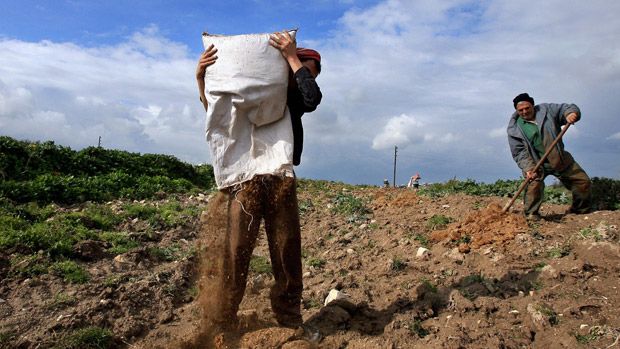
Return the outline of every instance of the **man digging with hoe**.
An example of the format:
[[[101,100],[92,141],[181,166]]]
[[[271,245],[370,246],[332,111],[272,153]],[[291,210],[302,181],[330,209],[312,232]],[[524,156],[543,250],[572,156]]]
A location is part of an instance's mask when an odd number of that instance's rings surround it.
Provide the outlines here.
[[[576,123],[581,118],[581,112],[575,104],[562,104],[542,103],[535,106],[534,99],[526,93],[521,93],[513,99],[513,105],[516,110],[511,117],[507,130],[509,144],[512,155],[515,161],[524,174],[525,179],[524,212],[527,217],[535,220],[540,219],[539,209],[543,200],[544,186],[544,179],[549,175],[553,175],[558,178],[565,187],[572,192],[572,205],[565,213],[583,214],[591,211],[591,182],[589,177],[574,159],[570,153],[564,150],[564,146],[561,137],[569,125]],[[560,131],[562,125],[566,125],[564,131]]]

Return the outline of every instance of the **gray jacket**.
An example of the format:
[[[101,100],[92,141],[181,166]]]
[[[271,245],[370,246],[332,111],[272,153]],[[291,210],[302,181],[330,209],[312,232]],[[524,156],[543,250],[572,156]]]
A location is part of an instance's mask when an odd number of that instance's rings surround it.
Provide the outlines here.
[[[580,120],[581,116],[579,108],[573,104],[564,104],[542,103],[535,106],[536,120],[545,148],[548,149],[550,145],[561,131],[561,126],[567,124],[566,115],[575,112]],[[520,127],[517,124],[518,114],[516,111],[512,114],[507,128],[508,140],[512,156],[519,167],[524,173],[533,169],[540,158],[533,146],[525,136]],[[548,156],[547,159],[553,169],[559,171],[566,169],[574,161],[570,153],[564,151],[564,146],[562,141],[560,140]]]

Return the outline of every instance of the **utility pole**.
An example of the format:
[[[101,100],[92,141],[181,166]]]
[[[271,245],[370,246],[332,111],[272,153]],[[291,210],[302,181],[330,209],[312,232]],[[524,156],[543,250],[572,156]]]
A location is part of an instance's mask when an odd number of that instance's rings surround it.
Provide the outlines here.
[[[101,136],[99,136],[98,142],[98,146],[100,149],[101,145]]]
[[[396,169],[397,151],[397,146],[395,146],[394,149],[394,159],[393,176],[393,187],[396,187],[396,181],[395,183],[396,175]]]

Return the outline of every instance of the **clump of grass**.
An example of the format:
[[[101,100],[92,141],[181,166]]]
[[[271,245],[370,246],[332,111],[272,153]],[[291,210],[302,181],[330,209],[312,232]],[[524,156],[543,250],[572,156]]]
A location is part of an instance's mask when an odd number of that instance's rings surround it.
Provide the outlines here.
[[[393,257],[390,264],[390,270],[396,272],[401,271],[405,269],[407,265],[407,263],[399,257]]]
[[[349,193],[339,193],[333,200],[333,211],[339,214],[349,215],[351,219],[355,220],[359,220],[363,216],[371,212],[366,206],[365,201]]]
[[[586,228],[582,228],[578,233],[578,237],[584,239],[592,239],[598,242],[603,240],[603,238],[601,234],[598,230],[587,227]]]
[[[113,335],[110,330],[92,326],[76,330],[60,340],[60,344],[55,347],[61,349],[105,349],[113,347],[114,344]]]
[[[314,268],[322,268],[326,263],[326,261],[325,260],[320,258],[312,257],[313,258],[309,258],[306,262],[307,265]]]
[[[54,310],[65,308],[65,307],[77,304],[78,300],[75,296],[71,296],[65,293],[60,292],[56,294],[53,299],[46,304],[46,308]]]
[[[250,263],[249,270],[254,273],[261,274],[272,274],[272,267],[268,258],[261,256],[253,255],[250,260]]]
[[[438,290],[437,286],[432,283],[429,279],[425,278],[421,278],[420,281],[421,283],[421,287],[425,290],[432,293],[437,293],[438,291]]]
[[[70,260],[66,260],[53,263],[50,267],[50,270],[55,274],[62,277],[66,282],[75,283],[81,284],[87,282],[90,278],[88,272],[74,261]]]
[[[440,215],[434,215],[428,219],[426,223],[426,227],[431,230],[436,230],[441,229],[447,226],[447,224],[452,223],[453,219],[444,215],[438,214]]]
[[[147,248],[147,253],[151,256],[161,261],[165,261],[169,262],[181,259],[181,249],[179,245],[175,244],[166,247],[162,247],[156,246]]]
[[[39,255],[17,255],[11,258],[10,263],[10,275],[22,277],[29,278],[33,277],[37,275],[46,274],[48,271],[49,263],[47,259]]]
[[[108,242],[113,246],[109,248],[106,250],[111,253],[116,255],[125,253],[137,247],[139,243],[134,240],[125,232],[103,232],[99,234],[99,238],[104,241]]]
[[[553,326],[558,324],[559,323],[559,319],[557,314],[553,309],[548,306],[544,305],[538,305],[536,308],[539,312],[548,318],[549,323]]]
[[[548,250],[547,253],[547,257],[550,258],[561,258],[566,256],[570,254],[571,249],[570,245],[565,244],[565,245],[553,247]]]
[[[423,327],[421,322],[418,318],[418,320],[411,321],[409,325],[409,330],[410,334],[418,336],[419,338],[423,338],[431,333],[428,330]]]

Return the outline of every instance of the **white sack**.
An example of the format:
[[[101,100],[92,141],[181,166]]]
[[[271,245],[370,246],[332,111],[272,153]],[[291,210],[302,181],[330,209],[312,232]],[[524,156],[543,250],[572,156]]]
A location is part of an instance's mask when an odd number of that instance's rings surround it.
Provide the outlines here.
[[[219,189],[225,188],[251,179],[257,174],[283,174],[292,176],[293,137],[291,119],[286,103],[288,82],[289,66],[278,50],[269,45],[269,34],[259,34],[228,36],[209,35],[205,33],[202,37],[204,47],[208,48],[212,43],[217,49],[217,62],[206,69],[206,93],[208,104],[206,127],[206,138],[210,148],[216,183]],[[294,40],[296,31],[289,32]]]

